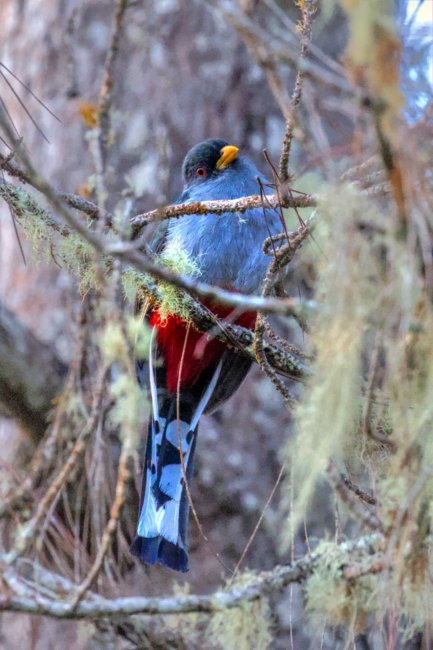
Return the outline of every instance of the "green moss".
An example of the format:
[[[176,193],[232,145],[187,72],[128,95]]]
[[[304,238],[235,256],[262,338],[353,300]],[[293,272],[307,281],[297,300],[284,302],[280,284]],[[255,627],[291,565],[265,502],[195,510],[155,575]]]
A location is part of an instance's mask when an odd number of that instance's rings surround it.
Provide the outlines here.
[[[317,481],[332,458],[342,460],[346,454],[351,455],[360,448],[356,441],[362,405],[362,374],[361,369],[363,345],[370,318],[376,313],[380,298],[377,292],[380,269],[372,253],[373,247],[355,227],[355,221],[361,214],[364,219],[373,210],[352,186],[344,185],[321,195],[319,202],[318,228],[315,232],[316,266],[317,278],[317,300],[322,307],[312,323],[312,350],[315,354],[314,374],[295,412],[296,422],[296,437],[294,442],[290,441],[287,452],[293,463],[294,506],[293,525],[295,529],[303,517],[312,497]],[[284,540],[289,544],[290,536],[289,529]]]
[[[78,234],[71,234],[67,237],[60,238],[57,244],[57,252],[60,262],[65,269],[80,279],[80,291],[83,295],[91,288],[95,288],[97,284],[96,277],[96,268],[94,262],[94,252],[93,247]]]
[[[147,298],[146,289],[149,283],[154,284],[153,278],[134,269],[128,268],[122,274],[122,286],[125,297],[132,305],[136,300],[142,302]]]
[[[214,647],[224,650],[258,650],[265,650],[270,647],[272,641],[270,612],[268,602],[264,597],[248,603],[244,603],[238,607],[225,610],[213,615],[207,631],[210,640]]]
[[[149,350],[151,331],[146,322],[138,316],[129,316],[126,321],[127,334],[133,351],[134,358],[139,359],[147,359]]]
[[[157,286],[161,297],[161,301],[159,305],[159,310],[162,320],[166,318],[171,314],[176,314],[188,321],[189,315],[189,296],[169,283],[163,281],[159,281]],[[179,274],[191,277],[199,277],[201,272],[199,267],[195,261],[189,257],[187,253],[174,242],[166,248],[159,258],[159,263],[174,271]],[[154,284],[155,280],[151,276],[139,272],[133,269],[126,269],[122,276],[122,284],[124,293],[127,299],[132,302],[136,300],[142,303],[146,298],[146,287],[150,284]]]
[[[107,366],[115,363],[128,364],[129,352],[131,347],[134,359],[143,359],[147,358],[149,348],[150,336],[150,330],[146,323],[138,316],[127,316],[125,320],[125,329],[123,329],[120,322],[113,320],[107,322],[105,326],[98,334],[97,342]]]
[[[30,194],[22,188],[7,184],[2,184],[0,188],[0,194],[8,204],[13,212],[25,234],[31,246],[33,253],[40,259],[49,259],[53,232],[51,225],[54,222],[48,212],[42,208]]]
[[[103,356],[105,362],[108,366],[116,362],[124,363],[128,356],[128,346],[120,323],[116,321],[108,321],[104,328],[99,332],[97,342]]]
[[[342,624],[348,625],[353,630],[358,631],[363,628],[368,615],[376,610],[378,606],[377,595],[378,576],[370,575],[363,576],[351,581],[345,580],[343,576],[343,567],[351,563],[352,558],[349,552],[332,542],[322,541],[315,551],[321,556],[315,567],[313,574],[308,578],[305,588],[307,603],[307,610],[315,624],[323,625],[323,623],[336,627]]]
[[[119,427],[119,434],[126,451],[131,452],[137,448],[142,436],[143,428],[147,415],[148,405],[142,390],[137,381],[136,377],[124,372],[119,375],[111,385],[111,392],[115,400],[115,404],[113,408],[110,412],[110,419],[113,425]]]
[[[105,326],[98,334],[97,342],[102,354],[105,365],[113,368],[112,372],[114,379],[110,387],[114,400],[114,405],[110,412],[110,422],[119,429],[119,435],[127,450],[131,451],[136,449],[142,434],[148,408],[147,399],[145,393],[137,380],[133,360],[146,358],[149,347],[149,327],[138,317],[128,316],[124,325],[120,322],[115,320],[108,321]]]
[[[171,243],[163,252],[159,260],[161,264],[169,268],[179,274],[194,277],[199,277],[201,273],[199,266],[177,243]],[[162,300],[159,308],[160,314],[162,320],[170,314],[176,314],[187,320],[189,317],[189,297],[174,286],[162,281],[159,286],[161,292]]]
[[[433,508],[426,507],[433,498],[433,346],[433,309],[425,289],[419,261],[410,243],[396,236],[395,215],[379,211],[371,200],[348,184],[322,194],[318,208],[318,227],[305,258],[314,268],[316,298],[320,306],[311,329],[311,348],[315,355],[314,372],[296,410],[296,439],[286,447],[293,465],[293,499],[287,489],[286,504],[288,511],[292,505],[292,529],[287,525],[284,542],[288,544],[293,530],[305,515],[319,478],[331,459],[364,477],[369,476],[379,503],[377,514],[390,540],[392,559],[390,570],[376,575],[364,575],[350,581],[343,579],[342,567],[354,559],[342,555],[330,542],[319,546],[324,554],[306,585],[309,612],[317,623],[347,624],[353,631],[361,628],[367,616],[374,616],[379,623],[387,610],[394,610],[407,637],[432,619],[430,588],[431,552],[429,534],[432,524]],[[392,442],[393,448],[368,436],[364,428],[369,381],[372,369],[376,369],[376,379],[369,409],[370,432]]]
[[[245,602],[238,607],[223,610],[212,615],[207,631],[207,635],[216,648],[227,650],[249,650],[253,648],[257,650],[265,650],[270,647],[272,639],[270,610],[267,598],[263,597],[250,602]],[[235,586],[246,587],[258,576],[249,572],[243,572],[237,576],[235,580],[227,584],[232,590]]]

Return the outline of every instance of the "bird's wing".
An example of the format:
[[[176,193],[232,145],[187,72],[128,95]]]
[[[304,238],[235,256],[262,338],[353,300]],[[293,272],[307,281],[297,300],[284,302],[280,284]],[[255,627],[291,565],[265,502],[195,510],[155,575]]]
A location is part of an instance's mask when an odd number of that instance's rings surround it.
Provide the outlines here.
[[[165,219],[159,223],[154,232],[151,240],[149,245],[152,251],[155,255],[159,255],[163,251],[166,244],[169,226],[171,219]],[[184,203],[190,201],[190,193],[188,189],[183,191],[174,203],[175,205]]]
[[[169,224],[169,220],[164,220],[158,224],[154,232],[151,240],[149,245],[152,252],[157,256],[162,252],[165,246],[167,238]]]
[[[241,353],[228,349],[223,353],[221,370],[219,376],[218,381],[206,407],[205,413],[210,413],[218,409],[236,392],[248,373],[252,364],[252,360]]]

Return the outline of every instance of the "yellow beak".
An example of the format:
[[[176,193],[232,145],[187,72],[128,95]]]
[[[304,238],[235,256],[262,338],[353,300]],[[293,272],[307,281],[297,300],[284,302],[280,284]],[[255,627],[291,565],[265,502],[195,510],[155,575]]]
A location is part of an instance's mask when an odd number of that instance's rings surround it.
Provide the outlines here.
[[[229,165],[237,158],[239,150],[236,146],[230,145],[226,145],[221,150],[221,155],[216,164],[216,170],[223,170]]]

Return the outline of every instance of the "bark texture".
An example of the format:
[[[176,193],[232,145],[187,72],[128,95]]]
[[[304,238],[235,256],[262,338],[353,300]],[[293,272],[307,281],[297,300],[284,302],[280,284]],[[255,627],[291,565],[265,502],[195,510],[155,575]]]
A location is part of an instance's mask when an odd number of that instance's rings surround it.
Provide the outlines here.
[[[0,403],[6,407],[5,415],[14,418],[38,440],[42,437],[47,425],[47,418],[52,405],[52,401],[57,393],[61,391],[67,368],[58,358],[53,351],[52,346],[40,342],[24,324],[9,311],[4,305],[0,304]]]

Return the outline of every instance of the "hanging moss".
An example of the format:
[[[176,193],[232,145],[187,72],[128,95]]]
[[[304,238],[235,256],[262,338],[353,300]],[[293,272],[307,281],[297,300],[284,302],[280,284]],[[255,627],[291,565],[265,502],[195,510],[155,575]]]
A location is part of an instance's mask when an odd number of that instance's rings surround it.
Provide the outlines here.
[[[249,650],[253,648],[257,650],[265,650],[269,648],[272,640],[270,607],[266,596],[253,601],[243,603],[239,607],[227,609],[212,615],[207,631],[210,641],[218,648],[226,650]],[[253,573],[243,572],[230,585],[230,589],[237,585],[244,587],[257,578]]]
[[[115,404],[113,408],[110,412],[110,419],[114,426],[119,427],[119,432],[120,438],[124,444],[125,451],[130,452],[137,448],[142,437],[144,424],[146,420],[148,410],[146,401],[143,396],[143,392],[135,377],[126,372],[122,372],[111,385],[111,392],[115,400]]]
[[[266,598],[261,598],[249,603],[244,603],[238,607],[229,609],[213,615],[207,631],[211,643],[222,650],[256,650],[267,650],[270,646],[272,640],[270,610]]]
[[[150,335],[150,331],[146,323],[139,316],[128,316],[125,320],[125,331],[122,327],[121,323],[115,320],[108,321],[104,327],[98,334],[97,342],[105,361],[108,366],[116,362],[124,364],[128,362],[130,346],[133,350],[134,358],[143,359],[147,358],[149,347]]]
[[[54,233],[52,227],[53,220],[49,213],[40,206],[30,193],[19,187],[6,183],[2,183],[0,187],[0,194],[5,200],[13,212],[25,234],[30,244],[36,260],[48,260],[50,255],[50,247]]]
[[[97,274],[94,262],[94,248],[78,234],[70,234],[68,237],[60,238],[56,248],[58,257],[63,267],[69,272],[76,276],[80,281],[79,288],[81,293],[84,294],[91,288],[96,288],[97,282]]]
[[[403,636],[404,640],[411,638],[415,633],[424,630],[426,623],[433,621],[433,597],[432,592],[431,577],[433,569],[433,551],[431,539],[425,542],[421,548],[413,549],[411,556],[408,560],[406,566],[406,570],[403,577],[401,593],[402,593],[401,601],[402,617],[404,617],[406,623],[404,627]]]
[[[176,314],[187,321],[189,317],[189,307],[190,299],[188,295],[172,285],[163,281],[159,281],[157,285],[161,298],[159,305],[159,310],[162,320],[166,319],[170,314]],[[199,266],[180,246],[175,243],[168,246],[161,255],[158,260],[160,264],[170,269],[179,274],[191,277],[199,277],[201,273]],[[155,284],[155,280],[151,276],[139,272],[134,269],[126,269],[122,275],[122,284],[125,297],[131,302],[137,301],[140,303],[144,302],[147,296],[146,287],[150,284]]]
[[[142,302],[147,298],[146,289],[149,283],[154,283],[153,278],[136,270],[131,268],[126,268],[122,274],[122,286],[125,297],[132,305],[135,301]]]
[[[362,375],[361,370],[363,342],[370,318],[376,312],[380,297],[379,285],[380,270],[372,252],[372,246],[357,229],[355,223],[361,213],[364,219],[373,210],[354,188],[348,185],[343,185],[322,195],[319,202],[319,226],[315,233],[316,245],[316,264],[318,279],[317,298],[322,307],[313,324],[312,331],[313,352],[315,353],[314,374],[296,410],[296,440],[289,443],[288,453],[293,463],[295,493],[293,523],[295,528],[303,516],[312,496],[318,478],[326,468],[331,457],[343,459],[345,453],[352,454],[360,447],[356,443],[359,419],[362,408]],[[291,533],[286,536],[287,543]]]
[[[305,589],[307,604],[307,609],[314,623],[321,625],[326,624],[335,627],[343,624],[348,625],[355,632],[362,630],[366,622],[367,615],[378,609],[377,589],[378,577],[374,575],[366,575],[352,581],[345,580],[343,576],[343,568],[353,560],[350,553],[340,546],[332,542],[323,541],[318,545],[316,552],[321,555],[312,574],[307,581]]]
[[[97,341],[105,362],[108,366],[116,362],[124,362],[128,355],[128,346],[120,323],[116,321],[108,321],[103,329],[99,332]]]
[[[52,257],[61,266],[78,278],[80,282],[79,287],[82,295],[92,288],[96,288],[97,282],[97,274],[94,262],[94,251],[91,245],[76,233],[71,233],[66,236],[60,234],[54,226],[54,220],[47,210],[41,207],[31,194],[20,187],[16,187],[8,184],[3,184],[0,189],[0,193],[13,211],[30,244],[36,263],[42,260],[49,261]]]
[[[167,247],[159,258],[160,263],[179,274],[191,277],[198,277],[202,274],[196,261],[189,256],[184,249],[175,242]],[[189,317],[189,297],[174,286],[162,281],[159,285],[162,297],[162,301],[159,307],[161,319],[163,320],[170,314],[176,314],[187,321]]]
[[[189,613],[184,613],[173,616],[166,616],[161,619],[166,629],[171,631],[177,642],[175,647],[191,648],[195,650],[199,650],[203,645],[203,629],[206,623],[208,616],[194,612]],[[176,597],[188,596],[191,592],[191,585],[187,582],[182,583],[173,583],[173,595]]]
[[[126,320],[126,325],[128,337],[133,351],[134,358],[141,360],[149,358],[148,357],[151,332],[146,322],[140,316],[129,316]]]
[[[430,530],[432,520],[433,468],[433,310],[425,288],[418,257],[414,253],[410,243],[398,238],[394,213],[382,212],[354,187],[343,185],[322,194],[318,208],[317,247],[310,246],[304,254],[315,271],[317,301],[321,306],[312,325],[311,346],[315,354],[314,373],[296,410],[296,440],[288,445],[288,453],[293,463],[293,503],[292,520],[295,528],[306,512],[319,477],[331,459],[369,473],[379,502],[377,513],[389,540],[391,562],[388,570],[376,575],[364,575],[350,581],[343,578],[342,567],[353,562],[353,557],[343,557],[333,543],[321,543],[318,548],[322,557],[306,585],[308,607],[314,622],[321,626],[325,623],[344,624],[354,632],[362,628],[368,615],[380,622],[387,611],[394,610],[399,618],[403,636],[408,638],[432,619]],[[366,414],[368,379],[375,366],[378,376],[369,406],[369,425],[372,437],[364,431],[362,419]],[[287,543],[292,533],[289,525],[284,538]],[[286,505],[291,501],[288,489]],[[373,440],[376,432],[381,439]]]

